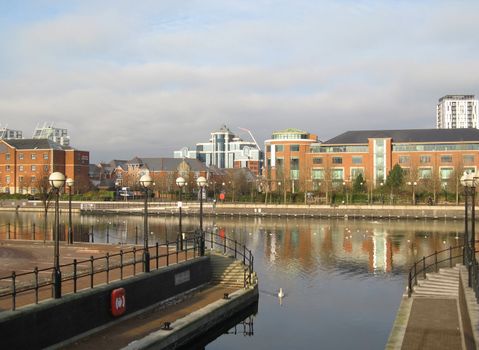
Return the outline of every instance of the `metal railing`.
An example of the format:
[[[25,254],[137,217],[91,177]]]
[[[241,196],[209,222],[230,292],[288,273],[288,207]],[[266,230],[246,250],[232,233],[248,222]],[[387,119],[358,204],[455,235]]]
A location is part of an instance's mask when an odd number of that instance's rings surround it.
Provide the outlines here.
[[[81,260],[74,259],[72,263],[59,265],[62,272],[61,285],[71,293],[75,293],[81,290],[129,277],[134,276],[141,270],[143,265],[142,256],[144,248],[134,247],[129,250],[121,250],[117,253],[96,257],[91,256],[89,259]],[[13,271],[10,275],[0,277],[0,301],[11,298],[11,311],[16,309],[19,295],[26,295],[29,301],[25,304],[38,303],[42,300],[52,297],[54,283],[53,279],[54,267],[40,269],[36,267],[30,272],[17,273]],[[159,243],[149,247],[151,269],[158,269],[162,266],[167,266],[198,257],[199,255],[199,239],[196,234],[184,239],[184,250],[177,250],[178,241]],[[51,295],[46,292],[49,286],[51,290]],[[170,251],[171,246],[176,249]]]
[[[418,276],[422,276],[425,281],[427,272],[438,272],[440,267],[453,267],[454,262],[462,262],[462,258],[464,254],[464,245],[453,246],[440,251],[436,251],[432,254],[425,256],[421,259],[415,262],[409,270],[408,277],[408,297],[411,297],[413,290],[413,284],[415,287],[418,283]]]
[[[253,280],[254,262],[254,257],[250,249],[247,248],[244,244],[239,242],[236,240],[226,237],[226,235],[221,235],[212,231],[208,232],[205,232],[204,236],[206,245],[209,246],[210,250],[215,250],[235,258],[237,260],[242,261],[244,267],[243,272],[243,284],[244,288],[252,284]]]

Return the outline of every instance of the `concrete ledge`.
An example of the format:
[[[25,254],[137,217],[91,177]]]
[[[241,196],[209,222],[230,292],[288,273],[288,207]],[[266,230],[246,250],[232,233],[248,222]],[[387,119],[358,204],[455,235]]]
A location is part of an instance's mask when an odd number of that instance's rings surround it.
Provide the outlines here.
[[[464,333],[465,348],[468,350],[476,349],[479,344],[479,305],[477,302],[474,291],[468,285],[468,272],[466,266],[461,266],[460,269],[459,302],[460,311],[461,313],[462,325]]]
[[[189,342],[195,338],[205,333],[210,329],[252,304],[258,301],[258,285],[252,288],[239,290],[231,294],[228,300],[221,299],[171,324],[172,330],[158,330],[139,340],[133,342],[123,349],[129,350],[138,349],[159,349],[176,348]]]
[[[411,312],[412,304],[413,299],[403,295],[391,332],[388,341],[386,345],[385,349],[392,350],[400,350],[402,346],[409,318]]]

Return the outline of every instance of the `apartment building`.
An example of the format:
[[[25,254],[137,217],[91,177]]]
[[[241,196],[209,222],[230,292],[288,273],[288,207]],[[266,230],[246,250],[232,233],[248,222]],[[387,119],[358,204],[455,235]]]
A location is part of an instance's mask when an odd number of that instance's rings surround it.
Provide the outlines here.
[[[437,107],[437,128],[442,129],[469,128],[478,128],[479,124],[478,119],[479,116],[478,107],[479,102],[474,95],[447,95],[440,98]]]
[[[52,172],[58,171],[75,180],[75,187],[79,190],[87,189],[89,185],[89,179],[88,175],[89,165],[89,152],[77,150],[67,146],[63,146],[50,140],[44,139],[17,139],[13,140],[0,140],[0,189],[4,192],[9,193],[34,194],[39,191],[45,180]]]

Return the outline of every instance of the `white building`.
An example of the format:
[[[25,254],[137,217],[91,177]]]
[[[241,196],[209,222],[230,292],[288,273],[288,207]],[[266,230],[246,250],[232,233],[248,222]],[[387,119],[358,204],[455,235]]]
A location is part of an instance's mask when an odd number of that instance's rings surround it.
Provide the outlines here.
[[[201,161],[208,166],[215,166],[219,168],[248,168],[257,174],[259,173],[262,159],[262,152],[256,143],[251,141],[245,141],[234,134],[225,126],[216,131],[212,132],[209,142],[199,143],[196,144],[196,150],[189,150],[186,146],[178,151],[174,151],[174,158],[195,158]]]
[[[70,138],[68,135],[67,129],[55,128],[52,123],[49,125],[45,124],[42,126],[36,126],[32,139],[48,139],[57,143],[63,146],[69,146],[70,142]]]
[[[437,128],[442,129],[471,128],[478,128],[479,124],[478,117],[478,101],[474,95],[447,95],[440,98],[437,107]]]
[[[6,127],[0,127],[0,139],[21,139],[23,138],[22,131],[10,129]]]

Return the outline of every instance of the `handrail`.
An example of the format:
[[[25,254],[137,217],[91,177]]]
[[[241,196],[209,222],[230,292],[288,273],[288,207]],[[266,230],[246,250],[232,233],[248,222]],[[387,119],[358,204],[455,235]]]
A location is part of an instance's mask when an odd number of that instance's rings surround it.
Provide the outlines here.
[[[66,263],[59,265],[62,272],[62,276],[61,283],[73,281],[72,293],[77,293],[78,289],[78,282],[83,278],[88,278],[90,279],[84,288],[93,288],[96,284],[111,283],[110,272],[117,270],[121,273],[119,280],[125,279],[125,268],[131,266],[133,270],[131,276],[135,276],[138,272],[137,265],[142,266],[143,262],[142,258],[142,254],[145,248],[135,246],[131,249],[112,254],[108,253],[103,256],[94,257],[92,256],[88,259],[80,260],[74,259],[72,263]],[[4,276],[0,276],[0,299],[11,297],[11,311],[16,309],[18,294],[34,291],[35,295],[34,299],[35,305],[42,299],[46,299],[45,295],[41,298],[39,293],[41,289],[49,286],[53,287],[54,283],[52,278],[40,278],[39,273],[49,273],[53,275],[54,267],[40,269],[36,267],[30,272],[23,272],[17,274],[14,270],[10,275]],[[172,245],[176,245],[177,241],[167,241],[161,244],[157,243],[149,247],[151,269],[159,269],[162,265],[168,266],[172,263],[177,263],[197,257],[199,252],[198,245],[199,241],[196,237],[186,238],[183,250],[168,250]],[[101,273],[106,273],[106,280],[104,279],[95,283],[95,276]],[[166,247],[166,252],[161,252],[161,247]],[[31,276],[23,281],[21,277],[27,277]],[[165,261],[161,263],[159,262],[163,257]]]
[[[458,245],[456,246],[449,246],[448,248],[438,251],[436,251],[428,256],[424,256],[419,260],[414,263],[409,270],[408,275],[408,297],[411,297],[413,290],[413,284],[415,287],[418,283],[418,275],[422,275],[424,280],[426,278],[426,274],[433,266],[435,272],[438,272],[439,267],[440,263],[449,262],[449,266],[447,267],[452,267],[453,261],[454,260],[464,256],[464,245]],[[430,258],[434,258],[432,262],[428,262],[428,259],[431,260]],[[456,253],[457,250],[460,253]],[[441,256],[445,255],[445,257]]]
[[[216,246],[220,247],[224,255],[228,252],[234,253],[233,257],[237,260],[241,260],[245,268],[243,276],[243,282],[244,288],[252,284],[252,277],[254,269],[254,257],[251,250],[246,247],[246,245],[241,243],[236,240],[229,238],[225,235],[220,235],[211,231],[207,235],[206,231],[204,237],[206,243],[210,243],[210,249],[214,250]],[[220,239],[216,240],[214,239],[215,237]],[[248,272],[246,275],[246,271]]]

